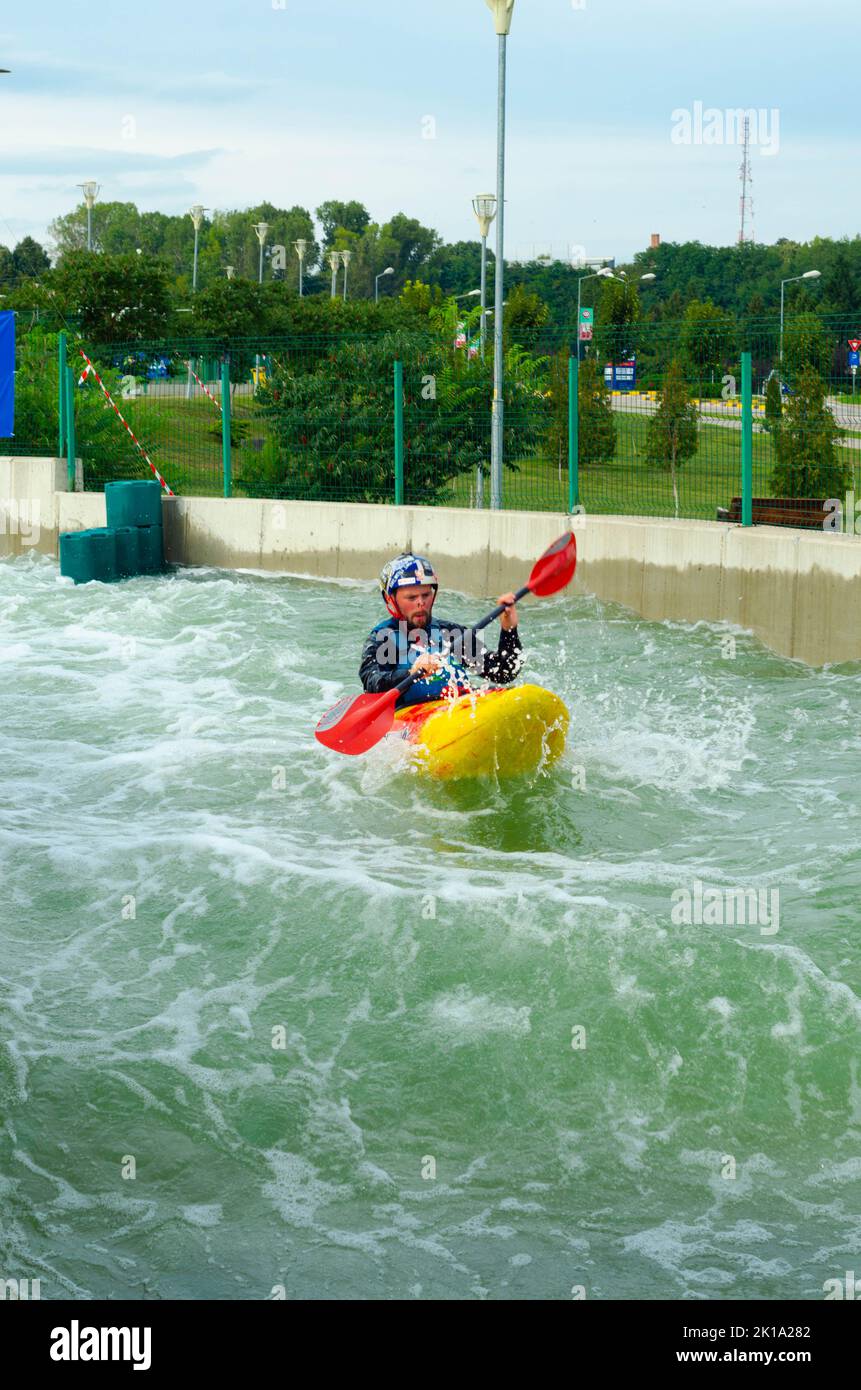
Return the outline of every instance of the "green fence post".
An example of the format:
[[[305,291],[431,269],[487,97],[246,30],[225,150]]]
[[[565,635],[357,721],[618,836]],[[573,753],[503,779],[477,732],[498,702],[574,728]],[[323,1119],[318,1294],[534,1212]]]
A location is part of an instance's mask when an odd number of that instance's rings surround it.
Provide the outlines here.
[[[66,443],[66,390],[67,344],[65,332],[60,332],[58,336],[58,458],[65,457]]]
[[[568,415],[569,457],[568,463],[569,489],[568,511],[571,515],[579,504],[579,365],[577,357],[572,354],[569,358],[568,389]]]
[[[750,351],[742,352],[742,424],[741,451],[742,473],[742,526],[752,526],[752,461],[753,439],[752,394],[752,355]]]
[[[231,494],[231,422],[230,377],[229,360],[224,358],[221,365],[221,397],[222,419],[223,471],[223,489],[225,498],[230,498]]]
[[[76,475],[76,456],[75,409],[74,405],[75,397],[75,373],[72,367],[67,366],[65,375],[66,391],[67,462],[68,487],[70,491],[75,491]]]
[[[403,471],[404,459],[404,413],[403,390],[403,363],[395,360],[394,367],[394,404],[395,444],[395,505],[403,505],[404,477]]]

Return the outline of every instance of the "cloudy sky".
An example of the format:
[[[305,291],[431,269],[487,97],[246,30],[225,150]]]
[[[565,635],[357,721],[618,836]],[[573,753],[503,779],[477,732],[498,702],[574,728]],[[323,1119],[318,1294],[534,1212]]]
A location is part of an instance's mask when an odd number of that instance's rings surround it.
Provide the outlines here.
[[[496,40],[485,0],[146,0],[146,4],[100,6],[45,0],[0,11],[0,84],[0,243],[12,244],[27,233],[43,241],[49,221],[79,201],[76,183],[96,177],[106,198],[134,201],[140,208],[180,212],[197,200],[210,208],[241,207],[263,200],[315,209],[323,199],[360,199],[379,222],[402,210],[456,241],[475,236],[470,198],[495,185]],[[666,239],[727,244],[737,239],[740,153],[732,111],[754,109],[752,163],[756,240],[854,235],[861,231],[861,182],[858,177],[859,0],[722,0],[721,5],[697,6],[685,0],[516,0],[509,50],[507,249],[516,258],[582,246],[587,256],[629,256],[657,230]]]

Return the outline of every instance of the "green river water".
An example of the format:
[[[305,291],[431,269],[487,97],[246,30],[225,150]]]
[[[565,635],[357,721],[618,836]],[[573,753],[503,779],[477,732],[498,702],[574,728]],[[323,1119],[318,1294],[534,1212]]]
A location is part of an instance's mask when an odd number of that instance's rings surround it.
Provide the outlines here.
[[[0,1277],[41,1279],[41,1297],[269,1299],[280,1286],[288,1298],[545,1299],[822,1299],[824,1281],[861,1268],[861,1077],[859,1063],[861,665],[814,671],[772,654],[743,632],[727,656],[727,628],[646,622],[596,599],[565,594],[520,607],[528,678],[558,692],[571,708],[571,737],[562,763],[520,784],[429,785],[388,746],[355,760],[324,751],[311,736],[318,717],[356,682],[362,640],[384,612],[373,585],[199,570],[112,586],[70,587],[47,557],[0,561],[0,902]],[[674,892],[705,887],[778,890],[779,916],[766,925],[674,920]],[[496,596],[443,593],[437,616],[476,621]]]

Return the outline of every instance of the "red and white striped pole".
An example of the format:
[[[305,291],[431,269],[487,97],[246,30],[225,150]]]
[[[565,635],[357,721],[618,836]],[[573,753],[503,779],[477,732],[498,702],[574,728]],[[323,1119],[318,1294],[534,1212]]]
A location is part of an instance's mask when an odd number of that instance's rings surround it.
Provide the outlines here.
[[[187,364],[192,376],[208,398],[212,401],[216,408],[222,413],[222,407],[219,401],[210,391],[194,370],[190,359]]]
[[[126,429],[136,447],[139,451],[162,487],[169,496],[176,496],[153,463],[146,451],[136,437],[133,431],[113,400],[91,360],[83,350],[79,349],[81,355],[87,364],[87,370],[92,373],[99,385],[105,397]]]

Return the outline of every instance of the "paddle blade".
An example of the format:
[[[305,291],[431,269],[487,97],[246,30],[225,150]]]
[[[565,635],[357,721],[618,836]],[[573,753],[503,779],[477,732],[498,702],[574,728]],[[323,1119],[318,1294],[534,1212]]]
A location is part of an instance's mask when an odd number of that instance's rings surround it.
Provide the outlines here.
[[[528,585],[533,594],[540,597],[548,596],[565,587],[573,577],[577,563],[576,540],[574,532],[567,532],[547,549],[535,564]]]
[[[364,693],[354,696],[346,696],[324,715],[315,729],[315,737],[325,746],[335,751],[350,755],[357,755],[368,751],[391,729],[394,719],[394,708],[399,692],[392,690],[378,694]]]

